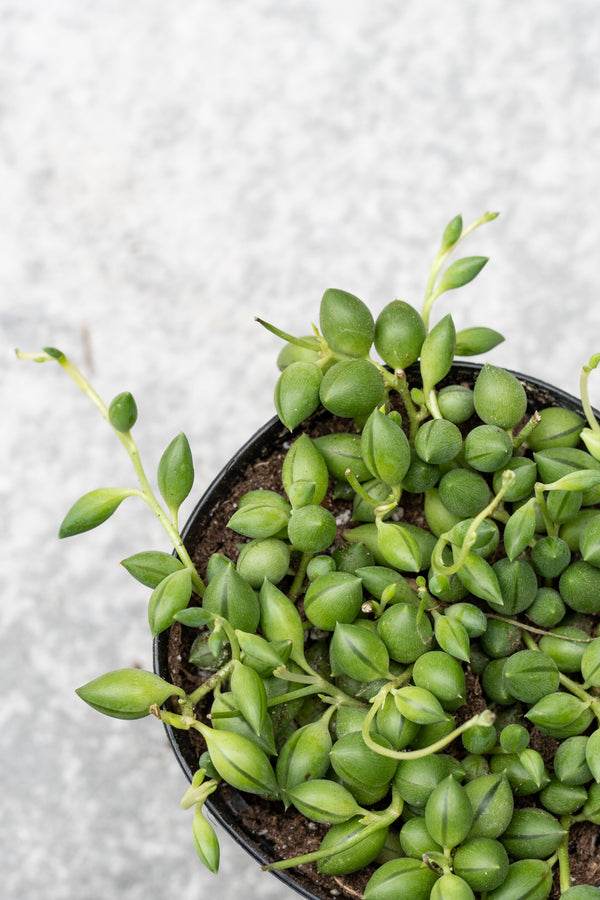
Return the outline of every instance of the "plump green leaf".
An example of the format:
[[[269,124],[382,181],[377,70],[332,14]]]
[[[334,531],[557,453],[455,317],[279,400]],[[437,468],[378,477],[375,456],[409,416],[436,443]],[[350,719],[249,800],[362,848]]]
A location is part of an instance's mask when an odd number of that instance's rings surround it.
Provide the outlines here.
[[[332,824],[346,821],[358,813],[359,809],[357,802],[348,789],[342,785],[327,779],[313,779],[286,788],[286,796],[301,813],[313,821]]]
[[[195,849],[198,856],[204,865],[214,874],[218,873],[220,853],[218,839],[212,826],[204,816],[202,812],[202,807],[199,803],[194,810],[193,827],[193,836]]]
[[[297,427],[300,423],[319,407],[319,389],[322,378],[321,369],[315,363],[307,361],[298,361],[290,364],[282,372],[276,384],[274,395],[274,400],[277,413],[282,423],[290,431]]]
[[[161,458],[158,468],[158,485],[162,496],[171,510],[176,510],[190,493],[194,479],[194,470],[191,450],[186,436],[182,432],[171,441]]]
[[[485,353],[489,351],[505,340],[504,336],[491,328],[481,326],[463,329],[457,332],[456,341],[456,356],[470,356]]]
[[[155,637],[170,626],[173,622],[175,614],[183,610],[188,606],[192,593],[191,572],[187,567],[172,573],[162,580],[152,593],[149,601],[148,612],[148,619],[152,635]]]
[[[160,582],[169,575],[183,568],[183,564],[175,555],[160,551],[145,551],[133,555],[123,560],[121,564],[137,581],[151,588],[157,587]]]
[[[169,683],[153,673],[145,670],[133,668],[116,670],[105,674],[89,682],[76,690],[77,695],[94,709],[108,716],[123,719],[136,719],[149,715],[149,708],[155,704],[161,706],[171,695],[185,696],[185,692],[180,688]]]
[[[455,261],[445,271],[440,280],[436,289],[436,294],[461,287],[473,280],[479,273],[488,261],[488,258],[479,256],[473,256],[471,257],[465,257]]]
[[[113,428],[122,433],[128,433],[137,420],[137,407],[133,395],[129,392],[122,392],[115,397],[111,402],[108,411],[109,421]]]
[[[98,526],[108,519],[116,510],[122,501],[137,492],[130,489],[108,488],[100,488],[87,493],[77,500],[65,517],[59,529],[59,538],[69,537],[92,529]]]
[[[202,726],[201,732],[206,741],[212,762],[220,776],[234,788],[271,799],[276,799],[279,795],[279,790],[272,767],[265,753],[252,741],[236,733]]]
[[[454,358],[456,334],[454,323],[449,313],[431,329],[425,340],[421,349],[420,368],[423,385],[423,390],[426,397],[439,381],[447,375],[450,370]]]

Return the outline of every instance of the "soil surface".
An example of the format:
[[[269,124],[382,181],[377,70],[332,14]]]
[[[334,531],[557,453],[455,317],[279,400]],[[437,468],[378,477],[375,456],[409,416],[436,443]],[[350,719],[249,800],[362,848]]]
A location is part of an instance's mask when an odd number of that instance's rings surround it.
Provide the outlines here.
[[[210,502],[195,520],[192,516],[184,539],[199,572],[204,576],[207,559],[214,553],[221,553],[235,560],[243,538],[229,530],[226,525],[242,495],[257,488],[274,490],[284,495],[280,475],[283,458],[296,434],[290,435],[277,421],[267,432],[262,450],[242,448],[240,458],[229,463],[226,482],[215,482],[209,490]],[[282,804],[235,791],[223,783],[208,803],[216,818],[261,862],[292,857],[316,850],[327,828],[310,821],[292,808],[285,811]],[[376,866],[369,866],[358,873],[337,878],[320,875],[314,864],[297,867],[283,874],[283,880],[307,896],[361,898],[365,885]],[[197,631],[177,624],[159,642],[159,665],[165,666],[172,681],[191,693],[200,683],[203,675],[189,661],[189,652]],[[599,828],[590,822],[572,826],[569,843],[572,883],[600,885],[600,861],[598,853]],[[195,771],[198,757],[206,748],[198,732],[175,732],[183,767]],[[455,712],[457,724],[485,708],[486,704],[477,675],[467,668],[468,703]],[[330,432],[351,430],[351,424],[322,411],[310,418],[310,437]],[[423,526],[424,519],[420,495],[404,493],[399,514],[404,521]],[[557,742],[534,729],[530,745],[541,753],[550,771]],[[529,415],[537,408],[557,403],[547,391],[543,389],[530,398]],[[349,503],[335,500],[329,494],[323,504],[337,517],[347,515]],[[444,750],[459,757],[466,753],[459,739]],[[550,899],[560,898],[557,871]],[[464,383],[472,383],[469,370],[466,366],[463,375]],[[199,714],[206,715],[209,709],[200,707]],[[532,806],[531,797],[526,797],[527,805]]]

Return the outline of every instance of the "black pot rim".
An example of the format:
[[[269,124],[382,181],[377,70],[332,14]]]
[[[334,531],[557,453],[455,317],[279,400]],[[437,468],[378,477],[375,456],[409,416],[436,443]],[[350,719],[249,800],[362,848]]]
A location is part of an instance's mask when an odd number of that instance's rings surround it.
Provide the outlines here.
[[[210,484],[194,508],[182,531],[184,542],[190,534],[196,520],[206,508],[211,509],[217,505],[223,487],[232,471],[243,467],[256,456],[256,448],[261,445],[271,447],[274,441],[284,439],[292,440],[302,431],[302,425],[294,433],[290,433],[275,415],[261,427],[234,455]],[[268,854],[267,846],[262,849],[249,843],[248,836],[242,833],[237,822],[237,814],[233,804],[219,802],[218,792],[204,803],[211,816],[227,834],[263,867],[274,861]],[[528,388],[535,390],[538,395],[547,396],[547,402],[539,406],[558,405],[584,415],[581,403],[576,397],[539,379],[505,368]],[[321,900],[329,894],[317,895],[304,884],[302,874],[297,870],[271,873],[290,888],[309,900]],[[155,638],[153,644],[153,663],[155,673],[162,677],[169,676],[167,661],[168,631]],[[176,758],[187,778],[191,782],[193,773],[180,747],[180,738],[187,734],[164,724],[167,736]],[[460,380],[469,379],[484,366],[480,363],[466,361],[454,364],[444,382],[455,383]],[[406,371],[408,375],[419,376],[419,368],[417,364]],[[534,407],[530,404],[529,413],[533,413]],[[231,791],[242,798],[242,793]]]

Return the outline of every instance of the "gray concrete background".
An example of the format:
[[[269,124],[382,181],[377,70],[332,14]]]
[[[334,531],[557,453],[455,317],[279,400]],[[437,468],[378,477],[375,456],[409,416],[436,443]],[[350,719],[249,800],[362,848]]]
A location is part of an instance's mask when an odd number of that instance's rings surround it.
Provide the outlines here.
[[[184,429],[194,450],[197,482],[184,514],[237,447],[271,415],[277,341],[252,321],[255,314],[305,334],[326,286],[352,290],[377,310],[396,296],[418,304],[443,225],[459,211],[469,221],[488,209],[500,209],[502,218],[472,237],[465,252],[492,256],[476,283],[439,301],[439,314],[452,309],[459,327],[485,322],[507,335],[492,359],[576,391],[580,364],[600,348],[598,273],[600,234],[600,8],[595,0],[502,0],[339,2],[255,0],[137,0],[0,0],[0,258],[2,461],[0,709],[0,839],[4,898],[76,900],[224,897],[292,897],[224,837],[220,881],[203,871],[192,850],[190,814],[178,809],[186,785],[156,721],[125,723],[100,717],[78,700],[73,689],[106,670],[136,664],[151,667],[151,649],[145,623],[147,592],[117,565],[129,553],[169,545],[145,508],[131,500],[100,530],[60,543],[55,534],[65,511],[80,494],[95,487],[132,484],[129,462],[95,410],[56,367],[16,362],[11,349],[58,345],[83,367],[105,399],[126,388],[135,394],[141,412],[136,435],[150,472],[174,434]]]

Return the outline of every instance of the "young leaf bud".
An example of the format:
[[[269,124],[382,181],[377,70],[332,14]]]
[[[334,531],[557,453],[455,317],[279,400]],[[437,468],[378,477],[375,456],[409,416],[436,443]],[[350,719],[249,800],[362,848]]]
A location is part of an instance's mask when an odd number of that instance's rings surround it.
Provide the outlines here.
[[[129,392],[122,392],[115,397],[110,403],[108,413],[110,423],[114,429],[122,433],[127,433],[134,425],[137,419],[137,407],[133,395]]]

